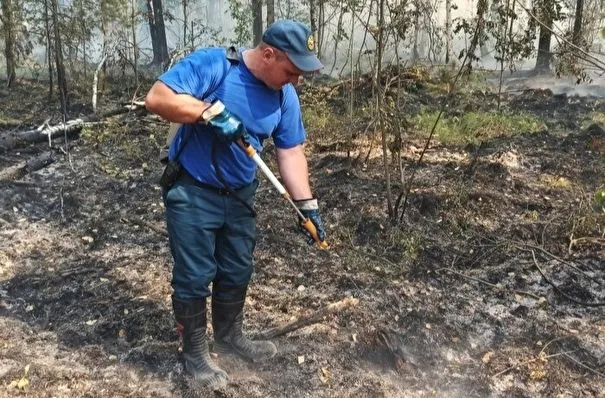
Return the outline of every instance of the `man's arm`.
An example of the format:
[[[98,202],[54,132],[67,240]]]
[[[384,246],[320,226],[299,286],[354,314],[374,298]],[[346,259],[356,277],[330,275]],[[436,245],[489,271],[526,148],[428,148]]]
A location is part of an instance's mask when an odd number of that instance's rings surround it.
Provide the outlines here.
[[[276,148],[279,171],[285,186],[287,190],[290,194],[293,200],[298,200],[311,199],[312,195],[309,182],[307,161],[302,145],[298,145],[288,149]]]
[[[177,94],[169,87],[161,81],[156,81],[148,93],[145,99],[145,105],[148,110],[171,122],[180,123],[187,123],[192,124],[198,122],[203,111],[211,105],[204,102],[190,95],[184,94]]]

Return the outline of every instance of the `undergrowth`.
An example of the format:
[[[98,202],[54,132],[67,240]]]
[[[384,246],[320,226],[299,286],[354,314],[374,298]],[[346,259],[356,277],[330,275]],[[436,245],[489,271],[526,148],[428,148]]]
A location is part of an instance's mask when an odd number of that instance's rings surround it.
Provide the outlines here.
[[[533,115],[519,113],[513,114],[479,111],[474,112],[466,112],[459,116],[442,116],[435,130],[435,137],[444,144],[457,145],[475,144],[502,136],[512,136],[517,134],[538,132],[545,129],[544,123]],[[412,123],[417,131],[424,136],[428,136],[437,118],[438,111],[424,109],[412,119]]]

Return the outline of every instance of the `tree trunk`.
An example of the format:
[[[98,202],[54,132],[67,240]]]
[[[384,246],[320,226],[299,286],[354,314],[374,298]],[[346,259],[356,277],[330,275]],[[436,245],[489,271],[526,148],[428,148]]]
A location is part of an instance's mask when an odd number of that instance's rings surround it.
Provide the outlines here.
[[[137,24],[136,21],[136,10],[137,4],[136,0],[131,0],[131,28],[133,48],[133,69],[135,77],[135,84],[139,85],[138,84],[138,62],[139,56],[137,40],[136,29]]]
[[[478,0],[477,4],[476,23],[476,29],[473,37],[469,46],[467,54],[468,60],[467,66],[466,68],[469,73],[472,68],[472,63],[475,56],[475,52],[482,36],[484,31],[486,22],[485,17],[488,10],[488,0]]]
[[[553,25],[553,0],[543,0],[539,17],[542,22],[545,26],[541,25],[540,26],[537,57],[534,72],[541,73],[548,72],[550,69],[551,55],[550,51],[551,37],[551,33]]]
[[[163,9],[161,0],[147,0],[148,16],[148,20],[150,31],[150,35],[152,40],[153,58],[152,64],[157,65],[162,65],[169,60],[166,37],[164,20],[163,17]]]
[[[319,0],[319,9],[317,25],[317,39],[316,43],[317,49],[317,55],[320,60],[323,53],[323,46],[325,27],[325,8],[324,1]]]
[[[263,26],[262,9],[262,0],[252,0],[253,25],[252,27],[253,33],[253,44],[254,46],[258,45],[261,41],[262,37]]]
[[[340,41],[341,37],[341,33],[343,29],[343,20],[346,9],[345,7],[342,7],[342,2],[341,4],[340,0],[338,5],[340,9],[339,16],[336,29],[336,37],[334,41],[333,63],[329,73],[331,75],[333,72],[336,65],[338,52],[338,45]]]
[[[15,63],[16,63],[14,51],[15,47],[14,44],[14,32],[13,9],[11,0],[2,0],[1,3],[3,30],[5,38],[5,47],[4,51],[6,60],[7,76],[7,87],[11,87],[13,81],[15,77]]]
[[[574,21],[572,41],[576,46],[580,46],[582,39],[582,32],[583,16],[584,0],[577,0],[576,5],[576,9]]]
[[[309,5],[310,25],[314,41],[318,46],[318,42],[319,44],[318,37],[317,25],[316,14],[316,1],[314,0],[309,0]],[[318,57],[320,56],[320,52],[318,47]]]
[[[451,12],[452,7],[451,0],[446,0],[445,3],[446,10],[445,33],[445,63],[447,64],[449,63],[452,49],[451,24],[452,23]]]
[[[188,5],[188,1],[186,0],[182,0],[183,20],[183,48],[187,48],[187,35],[188,15],[187,7]]]
[[[275,20],[275,0],[267,0],[266,5],[266,13],[267,11],[266,19],[266,23],[267,27],[271,25]]]
[[[66,114],[68,105],[67,100],[67,85],[65,72],[61,38],[59,30],[58,13],[58,7],[57,0],[51,0],[52,10],[51,9],[52,15],[54,38],[54,44],[55,66],[57,74],[57,81],[63,113]]]
[[[49,81],[49,98],[52,98],[53,94],[53,77],[54,73],[52,59],[53,46],[52,45],[50,25],[49,7],[48,0],[44,0],[45,29],[46,41],[47,63],[48,67]]]
[[[376,111],[377,125],[381,132],[381,137],[383,156],[383,162],[386,185],[386,190],[388,213],[390,218],[394,218],[391,189],[391,177],[388,165],[388,144],[387,127],[384,122],[383,112],[381,112],[382,106],[382,89],[380,79],[382,65],[382,61],[385,43],[385,0],[380,0],[378,11],[378,30],[377,56],[376,79],[376,103],[377,107]]]
[[[415,0],[414,3],[415,12],[414,17],[414,33],[413,40],[412,57],[412,61],[416,61],[420,58],[418,47],[420,27],[420,18],[419,1]]]

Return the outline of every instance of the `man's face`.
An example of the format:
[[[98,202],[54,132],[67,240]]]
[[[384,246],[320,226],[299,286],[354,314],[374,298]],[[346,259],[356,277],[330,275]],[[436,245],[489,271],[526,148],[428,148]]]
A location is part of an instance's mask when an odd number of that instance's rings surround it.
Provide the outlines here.
[[[266,67],[265,85],[266,84],[273,89],[278,90],[283,86],[289,83],[296,85],[300,82],[303,72],[294,65],[289,59],[283,51],[270,47],[268,47],[263,50],[263,57]]]

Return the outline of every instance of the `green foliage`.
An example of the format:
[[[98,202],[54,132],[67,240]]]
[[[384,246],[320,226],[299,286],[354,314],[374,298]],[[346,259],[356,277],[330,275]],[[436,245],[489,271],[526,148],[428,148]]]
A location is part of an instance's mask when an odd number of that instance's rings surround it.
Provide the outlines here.
[[[596,237],[602,237],[603,229],[605,226],[605,187],[600,187],[595,193],[593,197],[582,194],[578,195],[579,200],[576,207],[570,208],[570,212],[568,220],[569,236],[574,239]]]
[[[590,122],[589,120],[588,124],[597,123],[602,125],[605,126],[605,112],[593,112],[591,115]],[[587,126],[588,125],[584,126],[587,127]]]
[[[540,176],[540,181],[550,188],[563,189],[570,189],[574,184],[568,179],[562,176],[558,176],[549,174],[544,174]]]
[[[327,107],[323,106],[306,106],[303,111],[303,122],[307,130],[313,131],[318,130],[323,130],[327,128],[331,123],[334,115],[332,111]]]
[[[430,77],[424,79],[424,84],[428,90],[428,91],[440,94],[446,94],[451,92],[454,87],[455,90],[454,81],[458,69],[448,65],[434,68],[430,72]],[[487,79],[492,72],[485,70],[474,70],[473,73],[465,75],[464,79],[458,81],[458,87],[463,86],[464,88],[464,92],[471,92],[475,90],[478,90],[486,92],[490,91],[492,86],[489,84]]]
[[[401,254],[404,260],[411,261],[417,259],[423,248],[422,245],[423,240],[421,235],[418,232],[410,230],[404,230],[400,228],[391,228],[386,235],[387,242],[392,247],[402,250]]]
[[[501,136],[510,136],[522,133],[531,133],[540,131],[545,128],[545,124],[535,117],[528,114],[506,114],[502,113],[477,111],[478,112],[467,112],[459,116],[447,116],[443,115],[436,128],[435,135],[442,143],[457,145],[462,145],[484,141]],[[428,136],[438,115],[437,111],[425,109],[413,118],[412,123],[421,134]]]
[[[250,43],[252,39],[252,29],[253,17],[251,7],[248,1],[240,0],[229,0],[229,9],[232,17],[236,24],[234,31],[235,35],[234,41],[236,45],[245,45]]]

